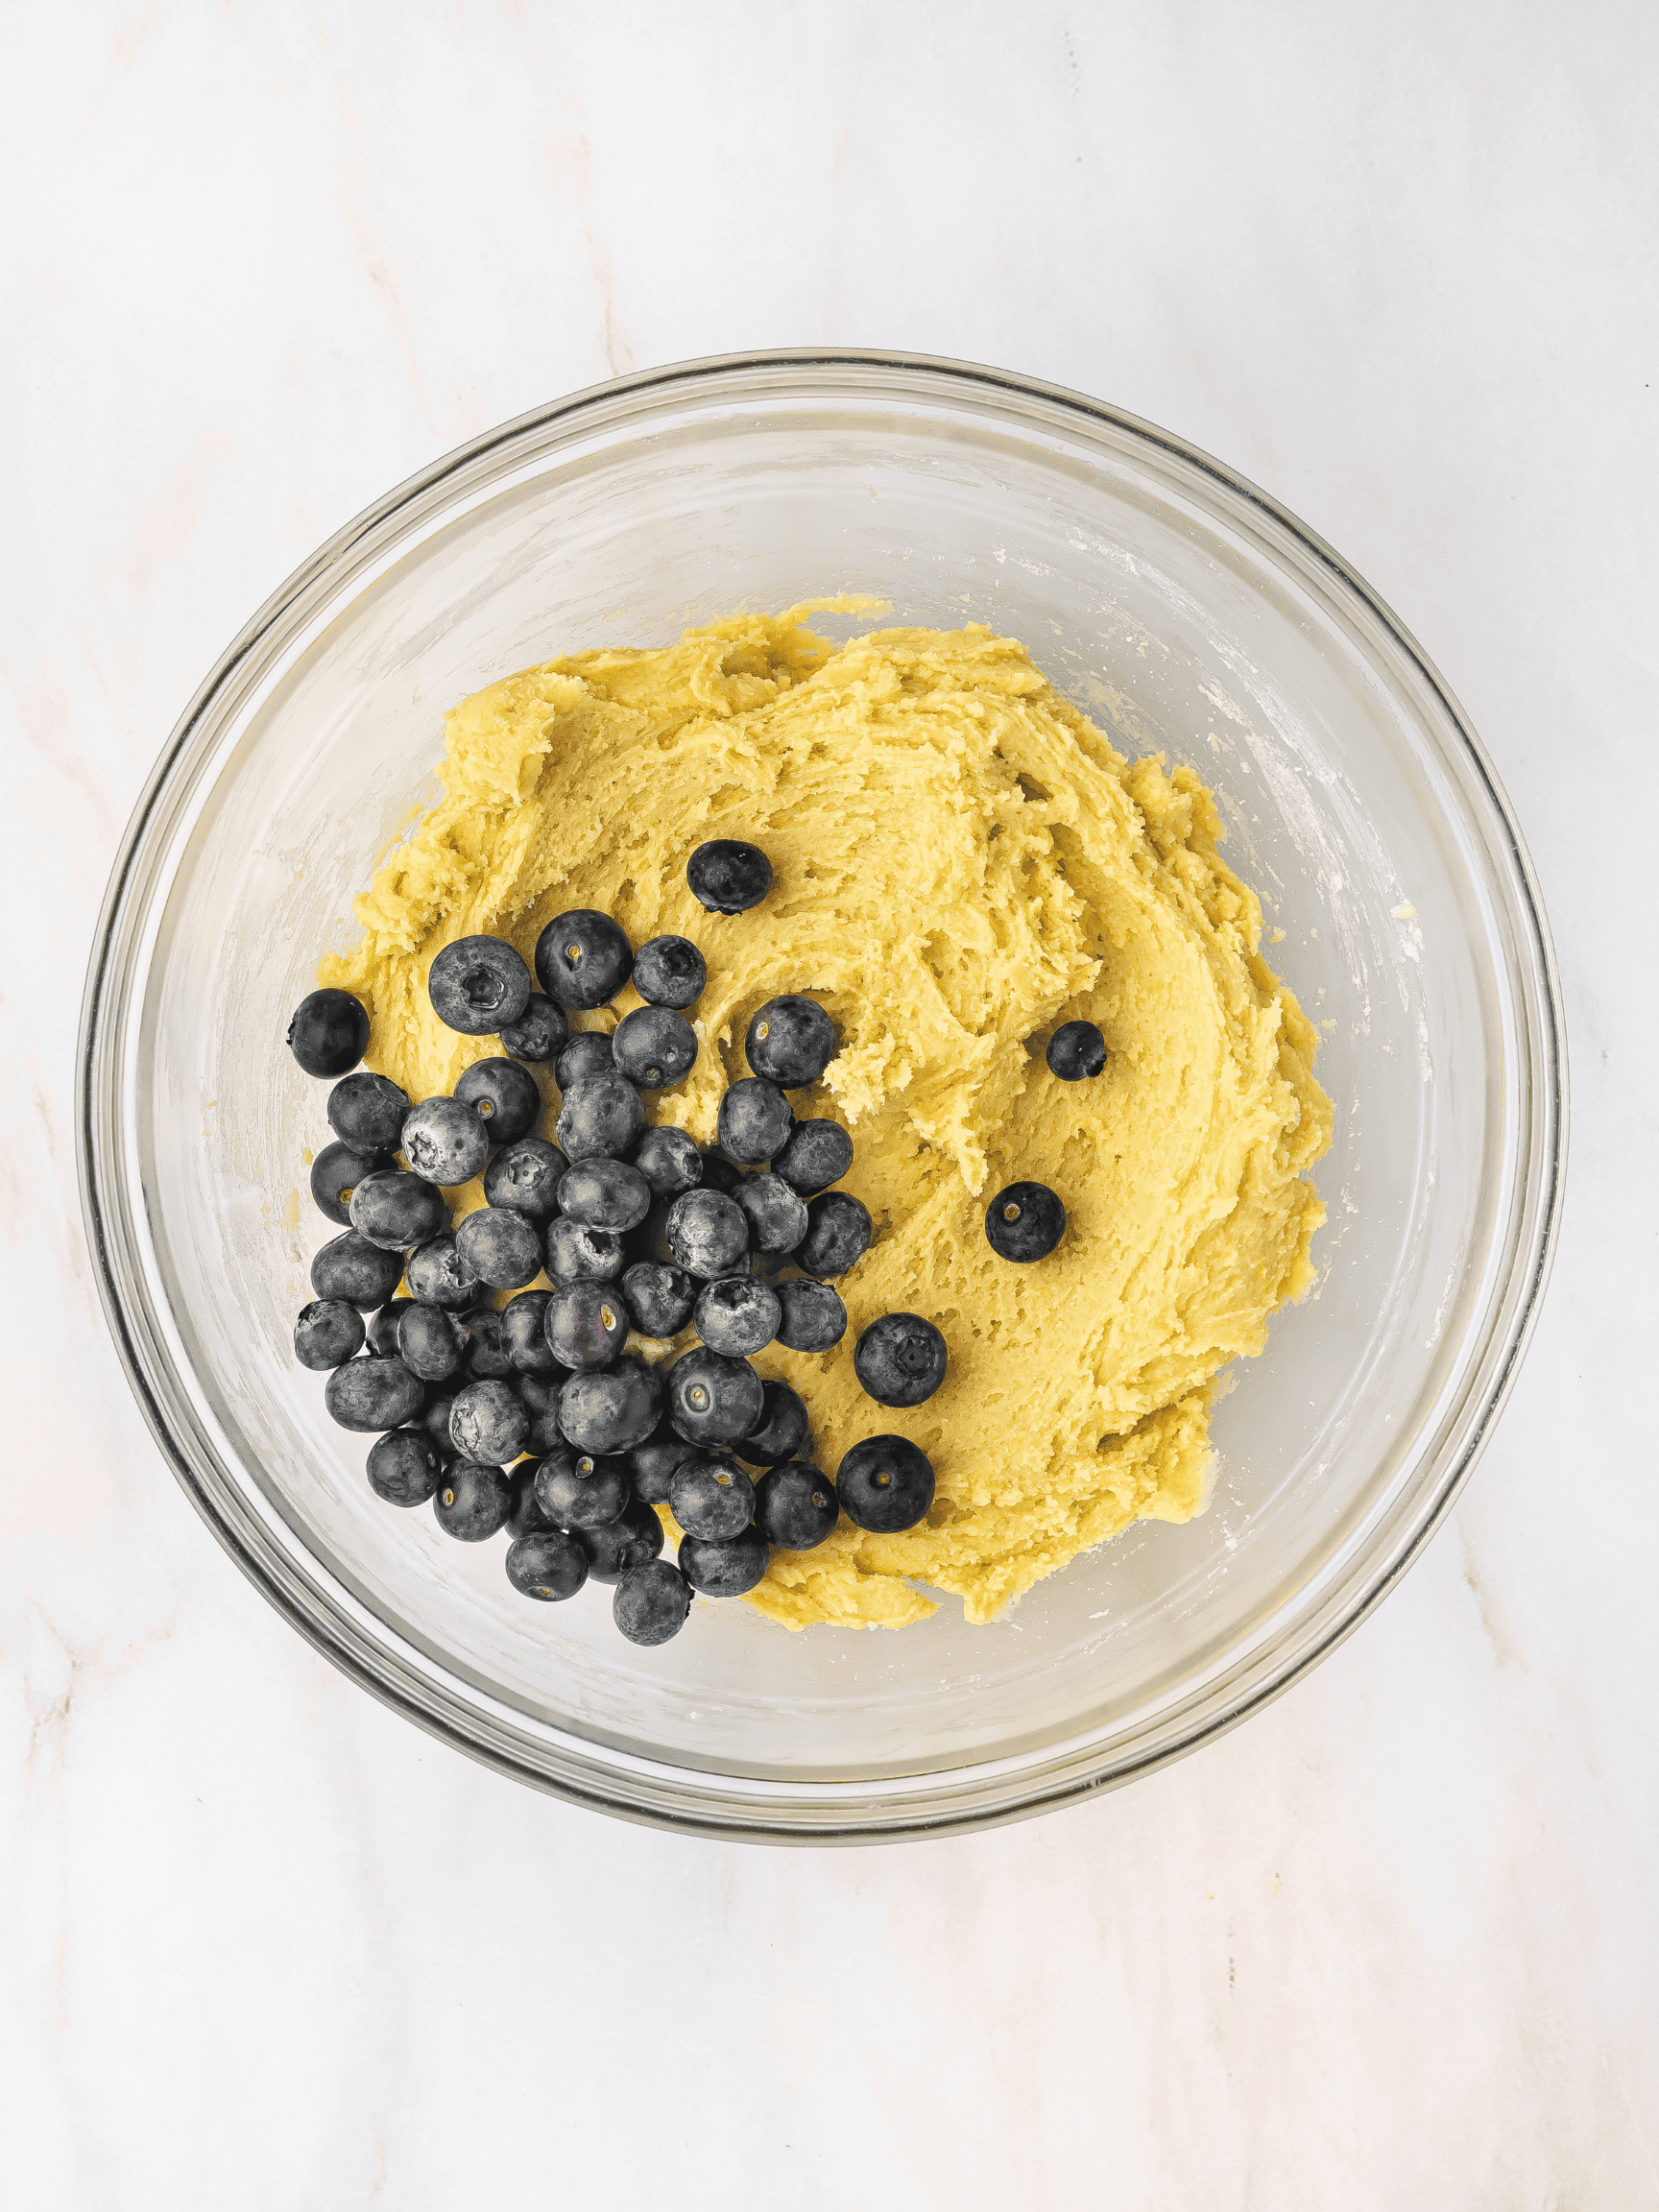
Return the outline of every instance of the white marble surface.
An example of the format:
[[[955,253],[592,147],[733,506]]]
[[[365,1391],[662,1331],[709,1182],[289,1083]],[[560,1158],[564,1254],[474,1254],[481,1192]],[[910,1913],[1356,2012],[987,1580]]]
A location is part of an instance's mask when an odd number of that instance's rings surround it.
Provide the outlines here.
[[[1650,892],[1654,775],[1659,15],[1621,0],[1228,5],[172,5],[30,9],[9,30],[0,425],[5,531],[0,707],[12,846],[3,877],[5,1460],[0,2104],[9,2201],[36,2208],[635,2206],[1086,2205],[1609,2212],[1659,2201],[1659,1629],[1654,1427],[1656,1000]],[[74,1026],[95,906],[127,812],[183,700],[255,603],[341,520],[434,454],[534,402],[624,369],[749,345],[900,345],[1004,364],[1104,395],[1189,436],[1273,490],[1352,558],[1426,641],[1486,736],[1538,860],[1565,974],[1575,1080],[1570,1209],[1549,1305],[1512,1405],[1453,1522],[1373,1622],[1277,1706],[1208,1752],[1106,1801],[996,1835],[888,1851],[781,1853],[667,1839],[545,1802],[445,1752],[350,1687],[269,1612],[189,1511],[143,1430],[106,1339],[78,1227],[71,1111]]]

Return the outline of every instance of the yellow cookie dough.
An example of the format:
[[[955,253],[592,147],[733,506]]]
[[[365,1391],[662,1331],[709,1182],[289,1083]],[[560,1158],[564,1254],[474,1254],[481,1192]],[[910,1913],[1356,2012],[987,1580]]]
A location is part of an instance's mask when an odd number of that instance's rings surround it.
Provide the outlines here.
[[[957,1595],[975,1623],[1141,1516],[1183,1522],[1203,1505],[1214,1379],[1232,1358],[1262,1351],[1271,1311],[1312,1282],[1310,1242],[1325,1213],[1304,1172],[1328,1147],[1332,1106],[1314,1078],[1312,1027],[1260,956],[1259,902],[1219,859],[1217,807],[1190,768],[1126,762],[1098,730],[1055,693],[1019,642],[986,631],[880,630],[834,649],[804,626],[806,608],[688,630],[675,647],[561,658],[490,686],[448,714],[441,799],[385,859],[356,907],[363,943],[319,972],[362,998],[373,1020],[370,1063],[419,1098],[450,1089],[468,1063],[500,1048],[440,1025],[424,990],[431,956],[457,936],[500,933],[529,957],[543,923],[572,906],[610,911],[636,945],[663,930],[693,939],[708,959],[697,1067],[657,1112],[709,1142],[754,1009],[774,993],[810,992],[836,1019],[842,1046],[817,1091],[794,1095],[798,1115],[838,1118],[857,1147],[847,1184],[872,1210],[875,1244],[840,1285],[851,1320],[843,1344],[821,1357],[769,1349],[757,1362],[803,1392],[826,1471],[862,1435],[897,1430],[926,1451],[939,1486],[925,1525],[893,1538],[841,1527],[819,1551],[775,1557],[750,1602],[781,1623],[905,1626],[937,1609],[922,1586]],[[923,1313],[945,1333],[950,1367],[939,1393],[914,1411],[879,1407],[856,1384],[851,1346],[869,1320],[894,1310]],[[1067,1238],[1046,1262],[1016,1266],[994,1256],[981,1226],[988,1197],[1020,1178],[1048,1183],[1070,1211]],[[689,852],[714,835],[759,843],[776,871],[768,901],[737,918],[706,915],[685,886]],[[1049,1075],[1043,1048],[1061,1021],[1095,1021],[1111,1054],[1102,1077],[1070,1085]],[[608,1027],[638,1000],[631,989],[589,1025]]]

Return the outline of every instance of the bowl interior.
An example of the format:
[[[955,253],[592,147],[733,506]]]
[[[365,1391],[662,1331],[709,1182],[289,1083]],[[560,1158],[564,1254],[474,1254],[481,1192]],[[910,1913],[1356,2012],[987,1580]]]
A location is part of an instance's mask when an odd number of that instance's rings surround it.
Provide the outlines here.
[[[984,387],[899,373],[704,380],[635,404],[596,402],[457,469],[331,562],[221,683],[198,722],[125,966],[123,1159],[156,1344],[189,1447],[312,1591],[445,1700],[461,1733],[501,1722],[550,1769],[572,1743],[591,1757],[814,1790],[1022,1760],[1087,1738],[1107,1770],[1173,1710],[1217,1695],[1389,1545],[1467,1407],[1513,1252],[1527,1140],[1518,959],[1483,818],[1435,692],[1414,685],[1382,625],[1251,501],[1135,428]],[[1192,763],[1220,800],[1233,865],[1258,890],[1274,942],[1262,948],[1322,1032],[1318,1074],[1336,1104],[1335,1140],[1315,1179],[1328,1206],[1315,1291],[1275,1318],[1264,1356],[1236,1364],[1215,1415],[1214,1502],[1190,1526],[1142,1526],[1041,1584],[994,1626],[970,1629],[955,1603],[905,1633],[782,1632],[739,1604],[699,1608],[685,1635],[644,1652],[615,1636],[603,1591],[560,1607],[527,1605],[504,1580],[500,1542],[467,1548],[370,1495],[359,1440],[327,1422],[319,1380],[293,1364],[289,1334],[325,1226],[307,1199],[301,1148],[327,1141],[323,1099],[281,1046],[322,951],[351,939],[350,900],[432,790],[444,709],[483,684],[562,650],[670,641],[686,623],[844,591],[888,601],[887,622],[1003,629],[1126,751]],[[871,620],[823,616],[834,636]]]

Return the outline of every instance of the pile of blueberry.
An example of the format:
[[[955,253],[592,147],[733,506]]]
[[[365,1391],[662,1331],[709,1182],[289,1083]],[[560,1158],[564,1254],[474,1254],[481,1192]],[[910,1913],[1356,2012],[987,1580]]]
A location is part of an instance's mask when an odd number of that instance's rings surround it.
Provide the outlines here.
[[[853,1164],[852,1141],[836,1122],[796,1118],[787,1094],[818,1082],[837,1047],[830,1019],[812,998],[786,993],[757,1010],[744,1039],[749,1070],[721,1098],[715,1146],[703,1151],[678,1127],[647,1123],[645,1098],[684,1080],[699,1050],[685,1013],[707,982],[703,954],[685,938],[660,935],[636,951],[609,915],[582,909],[553,919],[534,948],[535,979],[514,947],[489,936],[451,943],[430,964],[433,1010],[461,1034],[498,1036],[505,1054],[471,1065],[449,1094],[412,1103],[388,1078],[356,1070],[370,1040],[366,1009],[345,991],[316,991],[296,1011],[287,1040],[306,1073],[335,1080],[326,1108],[334,1139],[314,1160],[311,1194],[341,1234],[317,1253],[294,1341],[301,1363],[327,1373],[327,1410],[346,1429],[375,1434],[367,1475],[379,1498],[406,1507],[431,1501],[441,1527],[467,1542],[508,1530],[507,1575],[526,1597],[563,1600],[590,1579],[613,1585],[616,1625],[637,1644],[666,1642],[685,1620],[691,1593],[738,1596],[760,1581],[772,1548],[802,1551],[824,1542],[843,1510],[859,1527],[889,1534],[917,1525],[935,1494],[929,1459],[903,1437],[876,1434],[852,1448],[831,1481],[808,1460],[808,1411],[797,1392],[750,1364],[766,1344],[824,1353],[845,1334],[847,1312],[834,1285],[870,1244],[870,1214],[837,1185]],[[944,1336],[920,1315],[888,1313],[864,1330],[853,1356],[860,1385],[880,1404],[913,1407],[938,1389],[948,1364]],[[691,889],[709,912],[740,914],[766,897],[773,872],[756,846],[721,839],[699,847],[686,868]],[[1047,1233],[1038,1191],[1065,1222],[1053,1193],[1018,1184],[992,1205],[1018,1207],[987,1234],[1007,1258],[1035,1259],[1032,1224]],[[609,1034],[571,1030],[570,1014],[608,1006],[630,979],[644,1001]],[[629,1330],[661,1340],[691,1327],[701,1342],[663,1367],[626,1353]],[[542,1094],[527,1064],[551,1062],[561,1095],[552,1142],[537,1133]],[[482,1174],[486,1205],[453,1226],[445,1190]],[[661,1559],[663,1504],[685,1531],[675,1565]],[[497,1311],[489,1291],[517,1293]],[[551,1290],[527,1287],[544,1268]]]

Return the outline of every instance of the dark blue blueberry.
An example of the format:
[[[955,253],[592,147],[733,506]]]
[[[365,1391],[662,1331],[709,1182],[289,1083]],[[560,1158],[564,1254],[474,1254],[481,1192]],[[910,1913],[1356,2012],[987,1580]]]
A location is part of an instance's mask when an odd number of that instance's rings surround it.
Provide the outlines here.
[[[866,1393],[882,1405],[906,1407],[918,1406],[933,1395],[945,1379],[948,1361],[946,1339],[936,1326],[912,1312],[895,1312],[880,1316],[863,1331],[854,1347],[854,1363],[856,1376]]]
[[[549,1375],[557,1368],[544,1334],[544,1319],[551,1296],[547,1291],[525,1290],[510,1300],[500,1314],[505,1354],[514,1371],[520,1374]]]
[[[310,1173],[310,1192],[321,1213],[331,1222],[345,1227],[349,1221],[349,1199],[357,1184],[387,1166],[383,1156],[366,1155],[341,1141],[326,1145],[315,1157]]]
[[[709,911],[733,915],[756,906],[772,887],[773,871],[765,854],[753,844],[725,838],[705,842],[693,852],[686,868],[687,884],[701,904]]]
[[[830,1284],[795,1277],[776,1285],[781,1310],[777,1340],[791,1351],[820,1353],[830,1350],[844,1335],[847,1325],[846,1308],[838,1292]]]
[[[657,1559],[663,1547],[662,1526],[656,1513],[636,1498],[616,1520],[601,1527],[582,1530],[580,1540],[588,1558],[590,1579],[600,1583],[616,1584],[629,1573]]]
[[[592,1076],[618,1072],[610,1037],[596,1030],[573,1034],[558,1053],[555,1062],[555,1079],[562,1094],[577,1083]]]
[[[798,1459],[783,1463],[760,1479],[756,1487],[755,1522],[769,1544],[782,1551],[801,1551],[811,1550],[824,1542],[835,1527],[840,1507],[834,1485],[820,1471]]]
[[[421,1408],[424,1395],[421,1382],[398,1359],[369,1355],[349,1361],[330,1372],[324,1396],[329,1416],[347,1430],[373,1433],[395,1429],[413,1419]]]
[[[509,1350],[504,1316],[491,1306],[479,1305],[466,1314],[468,1336],[464,1365],[465,1380],[473,1381],[513,1378],[517,1372]]]
[[[541,1510],[555,1527],[567,1530],[594,1528],[609,1525],[622,1515],[633,1496],[630,1469],[622,1458],[573,1453],[567,1446],[557,1449],[541,1459],[535,1479],[536,1499]]]
[[[373,1314],[367,1326],[367,1344],[371,1351],[381,1356],[392,1357],[397,1355],[397,1330],[402,1314],[415,1302],[410,1299],[398,1297],[393,1299]]]
[[[766,1080],[754,1076],[739,1079],[727,1090],[718,1108],[717,1134],[720,1148],[732,1159],[747,1166],[765,1163],[782,1152],[793,1125],[792,1110],[780,1089]]]
[[[349,1212],[352,1227],[371,1241],[386,1249],[407,1251],[444,1233],[449,1226],[448,1207],[436,1185],[415,1174],[397,1169],[381,1169],[355,1185]]]
[[[314,1300],[301,1309],[296,1323],[293,1341],[297,1359],[307,1369],[320,1372],[333,1369],[355,1358],[365,1343],[366,1331],[361,1311],[346,1299]]]
[[[669,1419],[682,1435],[699,1445],[732,1443],[746,1436],[761,1415],[763,1404],[761,1381],[745,1359],[725,1357],[702,1346],[684,1355],[667,1370],[666,1401]]]
[[[449,1434],[449,1419],[453,1405],[453,1395],[442,1394],[430,1400],[420,1417],[419,1425],[445,1463],[455,1456],[455,1449]]]
[[[407,1508],[422,1504],[434,1496],[443,1478],[444,1458],[421,1427],[396,1429],[379,1437],[367,1455],[367,1478],[373,1492],[386,1503]]]
[[[687,1534],[678,1546],[678,1568],[693,1590],[714,1598],[739,1597],[752,1589],[764,1577],[769,1558],[769,1547],[761,1531],[752,1524],[734,1537],[723,1540],[706,1540]]]
[[[774,1340],[781,1316],[781,1305],[774,1289],[757,1278],[731,1277],[709,1282],[697,1297],[693,1319],[698,1335],[709,1350],[733,1358],[747,1358]]]
[[[426,1242],[409,1256],[406,1278],[412,1298],[423,1304],[439,1306],[454,1310],[465,1310],[476,1302],[482,1286],[479,1278],[464,1267],[454,1236],[446,1233]]]
[[[702,1172],[700,1180],[702,1187],[729,1194],[733,1194],[745,1179],[744,1171],[730,1158],[716,1147],[705,1147],[701,1152]]]
[[[628,981],[634,957],[625,934],[608,915],[589,909],[578,909],[554,918],[539,935],[534,956],[537,975],[544,992],[564,1008],[590,1010],[609,1003]]]
[[[657,1423],[662,1397],[662,1382],[655,1370],[636,1358],[621,1358],[610,1369],[573,1374],[565,1386],[560,1408],[560,1424],[566,1441],[579,1452],[599,1455],[622,1454],[645,1440]]]
[[[453,1189],[472,1179],[483,1169],[490,1154],[490,1133],[476,1114],[462,1101],[440,1094],[411,1107],[403,1125],[400,1148],[411,1171],[433,1185]]]
[[[750,1022],[745,1037],[745,1055],[752,1072],[784,1090],[807,1087],[818,1082],[836,1051],[836,1036],[830,1015],[815,1001],[798,994],[783,994],[761,1005]]]
[[[1062,1080],[1075,1081],[1097,1076],[1104,1070],[1107,1054],[1102,1033],[1094,1023],[1078,1020],[1062,1024],[1053,1034],[1046,1048],[1046,1064],[1051,1072]]]
[[[563,1009],[543,994],[533,991],[522,1015],[517,1020],[501,1025],[498,1032],[503,1048],[517,1062],[537,1064],[551,1062],[569,1035],[568,1023]]]
[[[749,1220],[751,1245],[757,1253],[778,1254],[792,1252],[806,1234],[808,1223],[806,1201],[778,1174],[764,1171],[746,1177],[733,1195]]]
[[[476,1115],[491,1144],[506,1146],[532,1132],[541,1113],[543,1102],[540,1089],[528,1070],[511,1059],[490,1056],[469,1066],[455,1085],[454,1098]]]
[[[467,1215],[456,1227],[455,1238],[461,1267],[493,1287],[517,1289],[524,1286],[542,1270],[542,1248],[535,1226],[523,1215],[512,1210],[486,1206]]]
[[[428,992],[434,1011],[447,1026],[465,1035],[486,1035],[518,1020],[526,1011],[532,993],[532,978],[521,957],[514,948],[497,938],[481,935],[463,938],[445,947],[433,958],[428,974]]]
[[[698,1447],[680,1435],[664,1414],[645,1440],[627,1453],[636,1495],[646,1504],[666,1504],[673,1472]]]
[[[558,1529],[524,1531],[509,1547],[505,1563],[509,1579],[521,1595],[541,1601],[561,1601],[576,1594],[588,1579],[588,1556],[580,1541]]]
[[[707,967],[703,956],[695,945],[684,937],[670,934],[655,937],[642,946],[635,956],[632,980],[640,997],[650,1004],[682,1010],[694,1003],[707,984]]]
[[[569,1163],[555,1144],[537,1137],[527,1137],[499,1149],[490,1161],[484,1174],[483,1190],[489,1205],[514,1210],[539,1222],[550,1219],[559,1212],[557,1190]]]
[[[609,1365],[623,1348],[630,1325],[627,1308],[620,1294],[604,1284],[586,1280],[556,1291],[549,1299],[544,1318],[545,1341],[554,1358],[565,1369],[582,1370]]]
[[[1044,1259],[1058,1245],[1065,1232],[1067,1217],[1064,1206],[1052,1190],[1037,1182],[1020,1182],[1007,1187],[995,1196],[985,1214],[985,1234],[995,1253],[1007,1260],[1026,1264]]]
[[[461,1458],[447,1464],[433,1501],[435,1517],[445,1533],[462,1541],[475,1542],[487,1539],[503,1528],[512,1510],[512,1489],[501,1466]]]
[[[624,1574],[616,1586],[613,1602],[613,1623],[625,1638],[637,1646],[654,1647],[665,1643],[678,1633],[687,1616],[690,1600],[690,1588],[677,1568],[659,1558]]]
[[[675,1265],[674,1255],[667,1238],[667,1215],[673,1200],[656,1200],[643,1221],[623,1238],[627,1264],[642,1262],[661,1266]]]
[[[622,1157],[631,1151],[644,1128],[643,1107],[637,1091],[619,1072],[584,1078],[565,1092],[556,1124],[557,1141],[570,1162],[600,1156]]]
[[[530,1421],[526,1449],[540,1456],[563,1447],[565,1439],[558,1418],[566,1373],[557,1368],[554,1375],[520,1374],[516,1386]]]
[[[781,1153],[773,1160],[773,1171],[805,1197],[811,1197],[842,1179],[853,1163],[854,1149],[852,1139],[840,1125],[827,1119],[811,1119],[796,1123]]]
[[[469,1341],[468,1326],[451,1312],[433,1305],[411,1304],[401,1317],[397,1332],[397,1358],[423,1382],[442,1382],[457,1375],[462,1368]]]
[[[301,1070],[314,1077],[340,1077],[355,1068],[367,1048],[370,1036],[370,1018],[360,1001],[350,994],[335,989],[321,989],[306,996],[293,1015],[286,1039]]]
[[[696,1032],[681,1014],[669,1008],[649,1005],[632,1011],[621,1021],[611,1041],[615,1067],[639,1089],[654,1091],[676,1085],[688,1073],[697,1057],[699,1047]]]
[[[617,1285],[634,1329],[647,1336],[663,1339],[678,1334],[689,1322],[696,1299],[696,1282],[678,1266],[642,1261],[628,1266]]]
[[[505,1525],[509,1536],[516,1540],[526,1535],[550,1531],[555,1526],[544,1513],[536,1496],[535,1479],[541,1464],[540,1457],[519,1459],[506,1470],[512,1497],[511,1508]]]
[[[763,1382],[761,1410],[754,1427],[732,1446],[738,1457],[753,1464],[773,1465],[794,1458],[807,1447],[808,1420],[805,1403],[786,1382],[770,1378]]]
[[[698,1451],[682,1462],[671,1479],[669,1503],[674,1518],[686,1533],[709,1540],[723,1540],[737,1535],[753,1520],[754,1485],[747,1474],[728,1455]]]
[[[352,1228],[325,1245],[314,1255],[309,1271],[310,1286],[319,1300],[341,1299],[364,1310],[383,1306],[396,1290],[404,1269],[402,1253],[373,1244]]]
[[[651,1187],[637,1167],[617,1159],[598,1156],[572,1163],[560,1186],[559,1204],[564,1216],[588,1227],[620,1233],[635,1227],[646,1217],[652,1202]]]
[[[398,1148],[403,1118],[409,1110],[409,1100],[402,1089],[386,1077],[364,1070],[344,1077],[329,1093],[326,1108],[327,1119],[337,1138],[363,1155],[389,1154]]]
[[[676,1198],[668,1210],[665,1226],[668,1242],[677,1263],[692,1274],[707,1280],[732,1273],[748,1253],[749,1227],[746,1215],[732,1196],[701,1187]]]
[[[614,1282],[627,1262],[622,1239],[614,1233],[591,1229],[562,1217],[551,1224],[546,1236],[546,1273],[562,1288],[578,1282]]]
[[[808,1230],[794,1255],[804,1272],[821,1278],[836,1277],[850,1269],[868,1247],[874,1231],[871,1216],[861,1202],[848,1193],[832,1190],[815,1197],[808,1205]]]
[[[514,1386],[502,1380],[469,1382],[455,1396],[450,1414],[449,1431],[452,1448],[465,1459],[504,1467],[525,1450],[531,1420]]]
[[[883,1433],[854,1445],[841,1461],[834,1480],[841,1506],[856,1526],[876,1534],[899,1533],[921,1523],[934,1498],[935,1481],[931,1463],[917,1446],[902,1436]]]
[[[655,1197],[668,1200],[701,1185],[703,1177],[703,1160],[694,1142],[685,1131],[666,1123],[646,1129],[632,1156],[634,1165],[644,1177]]]

